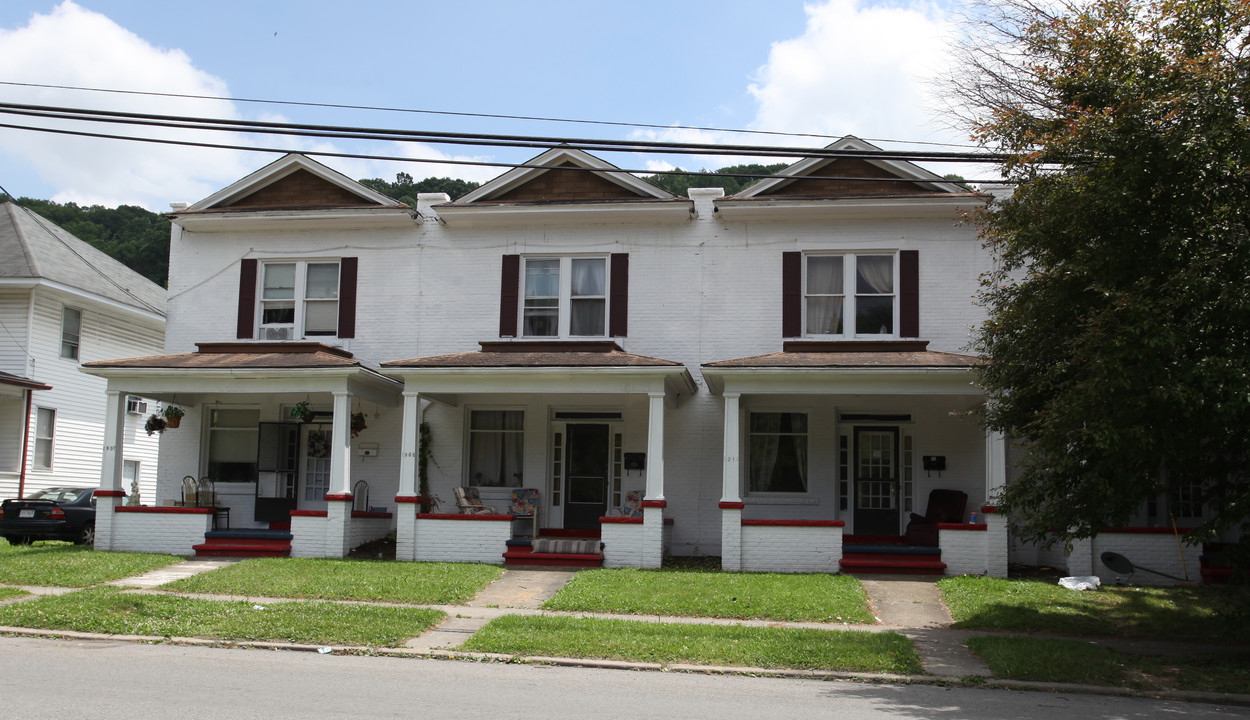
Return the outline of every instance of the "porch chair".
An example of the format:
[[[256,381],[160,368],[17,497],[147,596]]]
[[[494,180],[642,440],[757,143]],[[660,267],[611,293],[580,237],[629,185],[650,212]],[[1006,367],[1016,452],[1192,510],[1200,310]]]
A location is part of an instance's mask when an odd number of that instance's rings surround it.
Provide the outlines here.
[[[369,487],[367,481],[361,480],[353,484],[353,512],[364,512],[369,510]]]
[[[640,518],[643,516],[641,504],[643,493],[640,491],[626,491],[621,507],[612,509],[612,513],[616,516],[630,518]]]
[[[968,497],[965,492],[949,489],[935,489],[930,492],[924,516],[911,512],[910,521],[905,532],[905,542],[910,545],[938,546],[938,523],[955,523],[962,522]]]
[[[478,488],[474,487],[456,487],[452,489],[455,496],[456,504],[460,514],[498,514],[498,510],[492,506],[483,506],[481,502]]]
[[[194,476],[188,475],[181,480],[181,491],[182,495],[181,500],[178,504],[184,507],[196,507],[197,503],[198,493],[197,482]]]
[[[509,512],[515,520],[531,520],[531,530],[530,537],[537,537],[537,520],[539,491],[535,488],[520,488],[511,490],[511,495]]]
[[[205,476],[196,481],[196,507],[215,507],[217,504],[217,496],[215,490],[215,484],[209,477]]]

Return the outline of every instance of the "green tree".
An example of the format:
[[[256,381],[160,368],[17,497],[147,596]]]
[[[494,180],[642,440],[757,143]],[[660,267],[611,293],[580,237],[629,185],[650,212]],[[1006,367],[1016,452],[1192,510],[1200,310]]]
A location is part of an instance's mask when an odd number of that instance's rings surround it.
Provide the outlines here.
[[[672,174],[660,174],[640,177],[645,181],[679,196],[685,196],[690,188],[722,187],[727,195],[731,195],[754,183],[762,177],[770,175],[785,167],[785,163],[768,165],[749,164],[725,167],[715,171],[703,170],[698,173],[682,173],[680,167]]]
[[[1001,503],[1024,538],[1072,540],[1127,521],[1150,500],[1180,497],[1198,487],[1210,518],[1195,534],[1200,537],[1244,524],[1250,511],[1250,238],[1250,60],[1250,4],[1242,0],[1100,0],[1039,3],[1030,0],[987,0],[978,7],[952,88],[977,136],[988,146],[1009,154],[1002,171],[1017,186],[1012,196],[991,206],[980,219],[983,239],[998,261],[979,294],[989,318],[975,330],[974,347],[990,361],[983,373],[987,424],[1022,442],[1023,460]]]
[[[417,206],[417,194],[422,193],[433,193],[440,192],[448,194],[453,200],[479,187],[479,183],[447,177],[437,178],[428,178],[414,182],[413,177],[405,172],[398,172],[393,183],[378,178],[362,179],[360,183],[374,190],[413,207]]]

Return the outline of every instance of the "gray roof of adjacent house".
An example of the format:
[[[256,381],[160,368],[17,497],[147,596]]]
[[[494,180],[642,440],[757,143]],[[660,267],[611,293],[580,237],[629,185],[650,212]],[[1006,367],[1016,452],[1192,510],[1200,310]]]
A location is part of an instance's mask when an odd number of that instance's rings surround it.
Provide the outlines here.
[[[166,294],[165,289],[46,219],[11,202],[0,203],[0,280],[44,280],[150,313],[165,316]]]

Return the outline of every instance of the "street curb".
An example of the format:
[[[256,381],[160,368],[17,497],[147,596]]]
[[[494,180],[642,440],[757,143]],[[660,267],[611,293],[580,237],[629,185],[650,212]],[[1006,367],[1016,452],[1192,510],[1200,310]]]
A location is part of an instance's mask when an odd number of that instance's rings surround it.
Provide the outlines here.
[[[1051,693],[1070,693],[1207,703],[1222,705],[1250,706],[1250,694],[1226,694],[1198,691],[1154,691],[1104,686],[1007,680],[977,677],[970,680],[949,677],[862,672],[830,671],[656,663],[466,652],[450,650],[418,650],[403,648],[377,648],[358,646],[329,646],[263,641],[235,641],[214,639],[110,634],[0,626],[0,635],[92,641],[113,641],[218,648],[279,650],[344,655],[366,655],[548,665],[565,667],[755,677],[767,677],[926,685],[946,687],[978,687]]]

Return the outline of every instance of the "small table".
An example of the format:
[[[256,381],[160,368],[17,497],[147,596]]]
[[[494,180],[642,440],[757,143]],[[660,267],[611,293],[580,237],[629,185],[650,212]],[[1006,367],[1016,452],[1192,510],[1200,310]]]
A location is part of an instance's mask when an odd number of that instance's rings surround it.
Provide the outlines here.
[[[217,506],[213,508],[213,529],[218,530],[229,529],[230,525],[229,519],[230,511],[229,507]]]

